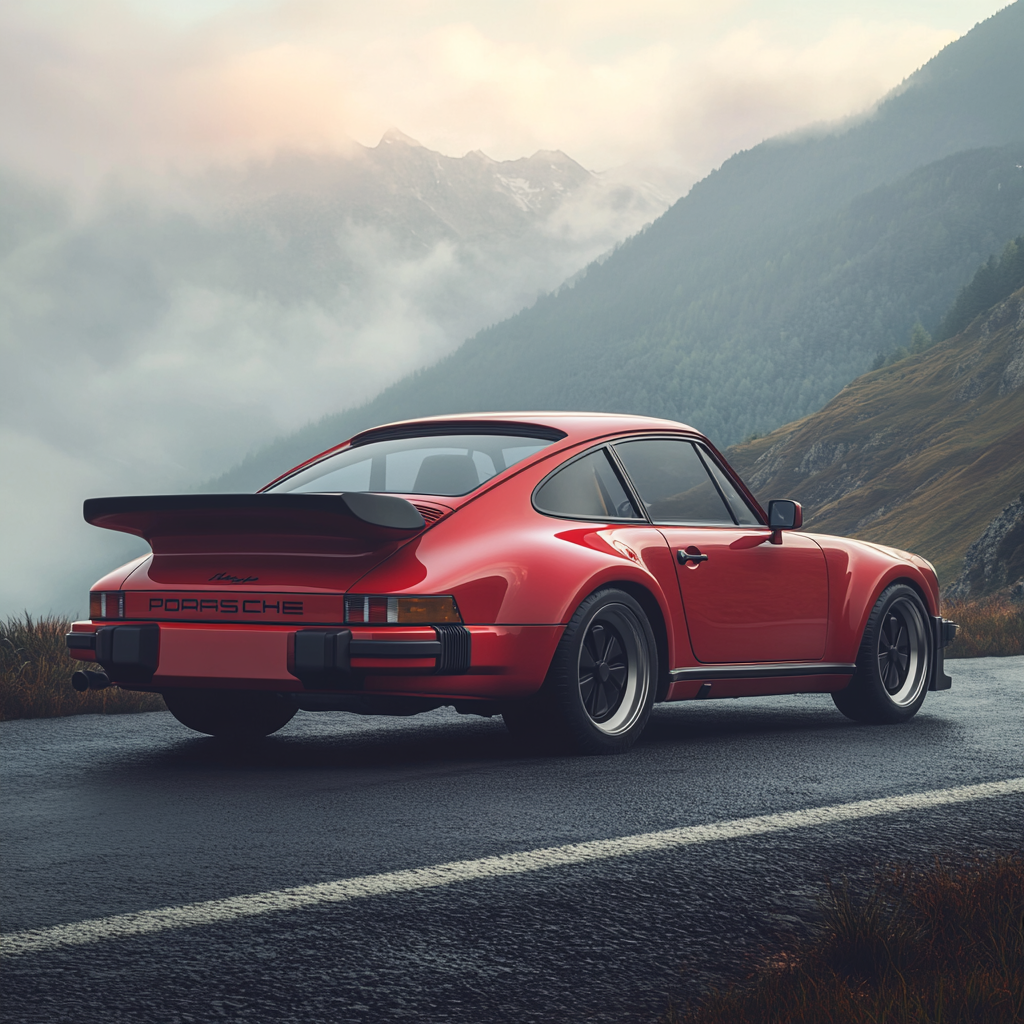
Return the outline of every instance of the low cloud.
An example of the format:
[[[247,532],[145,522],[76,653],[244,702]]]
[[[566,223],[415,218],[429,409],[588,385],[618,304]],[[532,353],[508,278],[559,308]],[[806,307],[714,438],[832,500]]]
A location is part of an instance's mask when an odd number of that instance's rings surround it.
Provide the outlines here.
[[[0,429],[6,458],[4,510],[0,528],[0,612],[78,608],[99,567],[94,553],[126,547],[91,541],[80,516],[82,498],[115,493],[156,493],[193,488],[241,460],[249,451],[318,417],[364,402],[390,382],[447,354],[466,337],[530,303],[666,208],[666,198],[611,179],[583,177],[583,184],[546,215],[533,216],[509,200],[496,211],[486,189],[457,194],[482,205],[465,211],[467,223],[495,223],[494,231],[464,238],[417,203],[360,222],[348,215],[336,191],[344,162],[294,154],[283,166],[254,166],[242,172],[179,180],[171,198],[111,186],[87,205],[7,174],[0,218],[14,224],[0,258]],[[399,142],[396,176],[412,150]]]

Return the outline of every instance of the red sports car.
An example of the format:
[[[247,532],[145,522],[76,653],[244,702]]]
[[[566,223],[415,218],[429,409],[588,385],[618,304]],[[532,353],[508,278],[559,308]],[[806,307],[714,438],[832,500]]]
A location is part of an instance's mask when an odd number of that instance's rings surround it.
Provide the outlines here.
[[[287,472],[257,493],[96,498],[84,502],[87,522],[145,538],[153,552],[101,578],[90,595],[90,619],[75,623],[67,641],[73,656],[97,666],[74,675],[76,688],[113,686],[159,692],[178,721],[200,732],[234,737],[265,736],[286,724],[298,710],[408,715],[446,705],[471,714],[501,714],[511,733],[535,744],[592,753],[625,751],[639,737],[655,702],[828,691],[841,712],[861,722],[901,722],[913,717],[929,691],[949,688],[942,652],[957,627],[940,616],[936,574],[926,559],[874,544],[801,532],[801,506],[790,500],[770,501],[766,512],[705,436],[681,423],[632,416],[570,413],[508,413],[414,420],[370,429]]]

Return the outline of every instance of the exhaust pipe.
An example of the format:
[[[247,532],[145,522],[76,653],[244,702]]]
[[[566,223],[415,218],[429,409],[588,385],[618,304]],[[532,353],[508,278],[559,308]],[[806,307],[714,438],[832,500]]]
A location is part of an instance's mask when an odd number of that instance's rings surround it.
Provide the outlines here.
[[[80,670],[74,673],[71,680],[71,684],[76,691],[81,692],[89,690],[100,690],[108,687],[112,684],[104,671]]]

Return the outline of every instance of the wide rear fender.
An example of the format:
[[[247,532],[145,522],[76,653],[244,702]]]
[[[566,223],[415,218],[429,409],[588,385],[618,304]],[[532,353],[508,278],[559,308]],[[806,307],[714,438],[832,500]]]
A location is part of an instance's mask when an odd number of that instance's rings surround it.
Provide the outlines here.
[[[677,586],[670,550],[664,537],[655,528],[603,526],[551,518],[534,511],[528,501],[534,482],[524,473],[523,495],[511,494],[517,480],[466,505],[419,536],[359,580],[351,590],[371,594],[432,593],[454,594],[465,623],[496,624],[566,624],[588,593],[619,581],[646,589],[656,601],[671,637],[675,603],[662,586]]]
[[[131,575],[138,569],[152,560],[152,553],[147,553],[109,572],[93,584],[91,591],[115,591],[120,589]]]

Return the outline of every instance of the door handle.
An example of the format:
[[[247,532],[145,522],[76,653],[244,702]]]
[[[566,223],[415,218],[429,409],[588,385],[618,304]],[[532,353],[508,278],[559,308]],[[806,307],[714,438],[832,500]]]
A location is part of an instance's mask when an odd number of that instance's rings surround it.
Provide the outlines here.
[[[690,561],[696,563],[703,562],[708,560],[708,555],[703,553],[690,553],[684,550],[677,551],[677,560],[681,565],[685,565]]]

